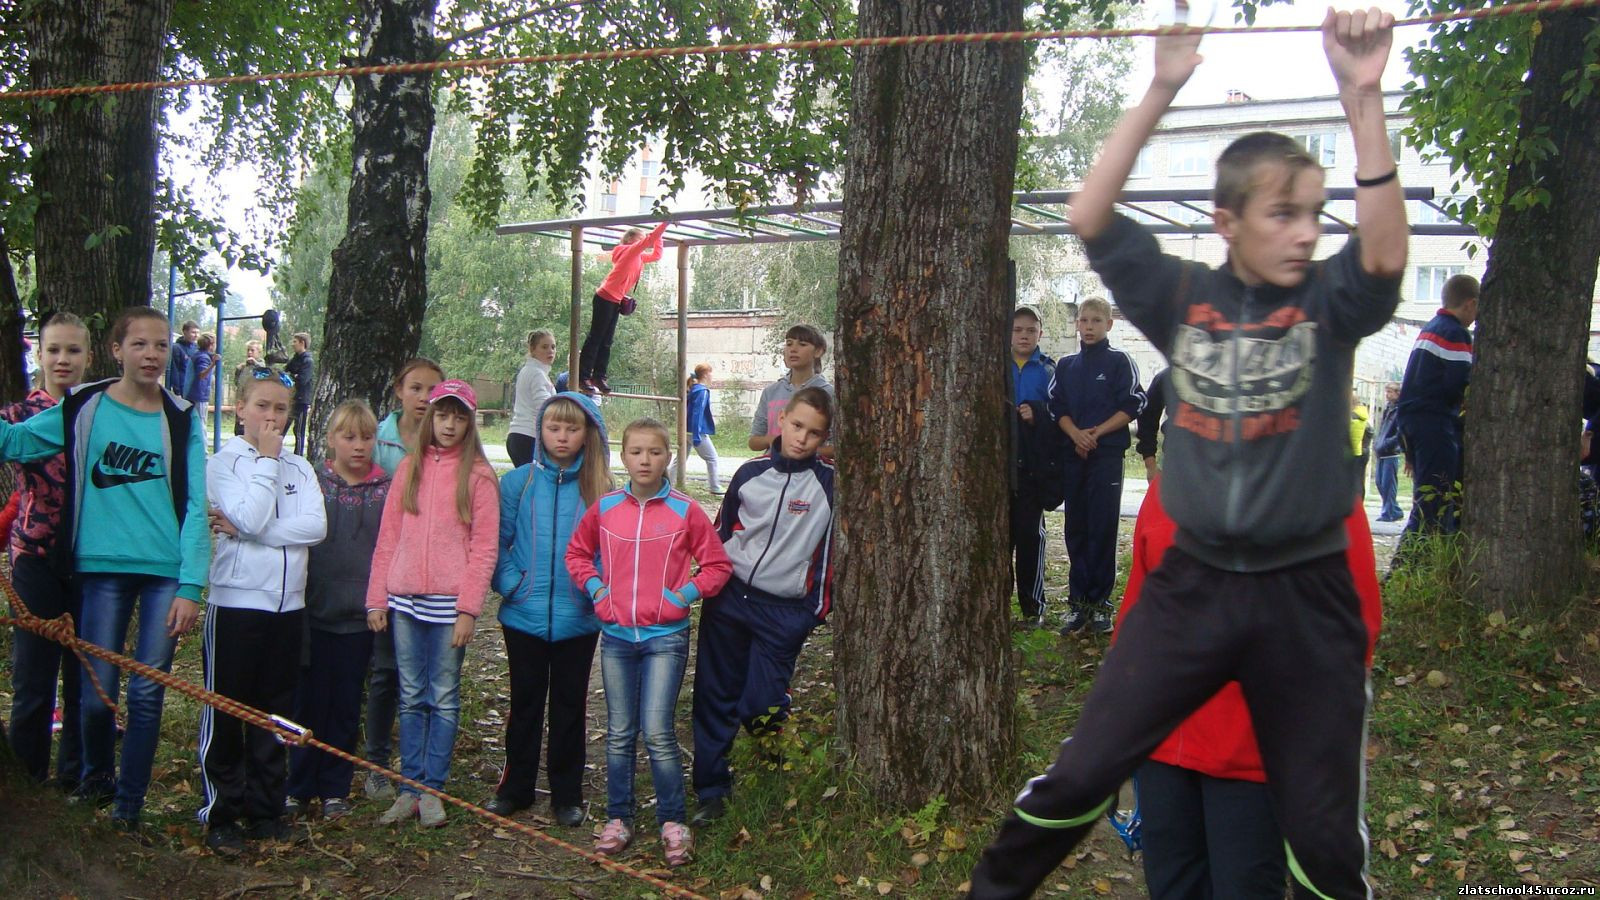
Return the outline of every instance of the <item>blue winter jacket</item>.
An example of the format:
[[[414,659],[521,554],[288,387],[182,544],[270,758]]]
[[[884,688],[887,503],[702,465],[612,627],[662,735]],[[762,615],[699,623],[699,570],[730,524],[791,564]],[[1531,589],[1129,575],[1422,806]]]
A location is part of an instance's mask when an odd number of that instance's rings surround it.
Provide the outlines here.
[[[564,560],[569,540],[585,509],[577,477],[583,461],[583,454],[563,469],[548,458],[542,445],[537,444],[533,461],[509,472],[500,483],[499,551],[491,586],[504,598],[497,613],[501,625],[548,641],[558,641],[598,632],[601,626],[588,596],[570,577]],[[605,441],[606,432],[601,414],[591,399],[577,392],[563,392],[553,397],[577,401]],[[541,434],[546,401],[537,418],[535,435]]]
[[[687,429],[692,438],[693,445],[697,447],[702,438],[716,433],[714,418],[710,406],[710,388],[703,384],[697,383],[689,387],[687,404]]]

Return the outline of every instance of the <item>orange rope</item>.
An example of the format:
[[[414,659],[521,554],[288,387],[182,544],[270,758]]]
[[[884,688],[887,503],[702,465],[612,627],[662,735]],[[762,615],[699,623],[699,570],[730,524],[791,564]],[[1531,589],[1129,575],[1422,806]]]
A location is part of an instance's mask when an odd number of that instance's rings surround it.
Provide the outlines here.
[[[358,766],[383,775],[420,792],[426,793],[504,828],[512,830],[585,858],[605,869],[647,883],[669,895],[697,900],[710,900],[704,896],[590,850],[552,836],[536,828],[493,813],[316,739],[311,731],[281,717],[269,714],[183,680],[173,675],[78,638],[70,614],[46,621],[33,614],[17,594],[9,579],[0,578],[0,582],[16,616],[0,616],[0,625],[14,625],[69,647],[81,659],[88,654],[178,692],[272,734],[282,743],[318,749]],[[113,705],[96,678],[95,686],[109,707]],[[94,677],[86,663],[84,668]]]
[[[83,95],[165,90],[193,87],[294,80],[398,74],[405,75],[464,69],[488,69],[524,65],[629,59],[820,50],[865,47],[917,46],[939,44],[1010,43],[1071,39],[1094,39],[1159,36],[1178,34],[1247,34],[1320,32],[1319,24],[1264,26],[1194,26],[1178,25],[1143,28],[1119,28],[906,35],[603,50],[520,56],[487,57],[187,79],[76,86],[1,92],[0,101],[20,101]],[[1397,20],[1396,28],[1518,15],[1531,15],[1600,5],[1600,0],[1530,0],[1471,10],[1461,10]]]

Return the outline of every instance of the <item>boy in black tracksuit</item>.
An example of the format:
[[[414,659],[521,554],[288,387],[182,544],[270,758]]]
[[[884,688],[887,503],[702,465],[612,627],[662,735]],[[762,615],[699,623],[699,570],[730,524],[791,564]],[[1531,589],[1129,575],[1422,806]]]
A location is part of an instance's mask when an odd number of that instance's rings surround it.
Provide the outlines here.
[[[768,455],[747,462],[734,474],[715,524],[735,572],[724,588],[705,602],[700,622],[693,696],[694,786],[699,807],[692,821],[701,824],[722,816],[733,780],[727,759],[742,722],[753,735],[775,729],[788,717],[790,683],[800,650],[811,630],[828,615],[830,598],[834,468],[817,455],[832,428],[832,399],[825,389],[813,386],[797,391],[779,417],[779,432]]]
[[[1115,586],[1117,538],[1120,511],[1123,458],[1130,445],[1128,423],[1144,409],[1145,397],[1133,359],[1107,342],[1112,320],[1110,303],[1096,296],[1081,303],[1077,321],[1081,352],[1061,359],[1050,387],[1050,411],[1073,446],[1065,456],[1065,541],[1070,560],[1068,616],[1061,632],[1064,636],[1087,628],[1095,633],[1110,634],[1114,623],[1111,595]]]
[[[1359,232],[1332,259],[1311,263],[1325,196],[1324,173],[1298,142],[1284,135],[1257,132],[1233,142],[1218,161],[1216,231],[1229,243],[1228,263],[1219,271],[1163,254],[1155,238],[1113,209],[1141,148],[1198,62],[1198,34],[1158,38],[1152,86],[1113,132],[1072,207],[1072,220],[1093,265],[1127,317],[1169,358],[1172,407],[1160,498],[1177,526],[1174,545],[1150,576],[1099,672],[1076,727],[1045,776],[1030,781],[971,876],[971,897],[1027,897],[1111,806],[1122,783],[1171,730],[1231,679],[1241,682],[1299,896],[1341,900],[1369,897],[1362,801],[1366,630],[1345,555],[1344,519],[1357,500],[1354,461],[1347,449],[1354,346],[1387,323],[1397,305],[1408,243],[1403,198],[1385,130],[1381,75],[1392,43],[1393,15],[1328,11],[1323,40],[1355,141]]]
[[[1045,612],[1044,579],[1046,541],[1043,512],[1061,505],[1063,457],[1067,452],[1049,410],[1049,393],[1056,363],[1040,350],[1041,324],[1036,312],[1024,306],[1013,313],[1011,383],[1013,408],[1009,417],[1013,450],[1010,470],[1010,533],[1017,597],[1023,623],[1032,627],[1043,623]]]

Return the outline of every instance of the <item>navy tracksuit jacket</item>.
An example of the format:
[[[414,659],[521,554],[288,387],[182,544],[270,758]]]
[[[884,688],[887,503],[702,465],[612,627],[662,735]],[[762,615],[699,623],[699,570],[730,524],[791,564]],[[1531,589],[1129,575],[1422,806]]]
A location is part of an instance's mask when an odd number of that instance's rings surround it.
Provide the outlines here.
[[[1097,447],[1084,459],[1069,445],[1066,460],[1065,541],[1070,560],[1069,602],[1076,606],[1110,603],[1116,576],[1116,551],[1124,456],[1131,443],[1127,426],[1099,437]],[[1085,429],[1100,424],[1119,411],[1134,419],[1145,408],[1146,398],[1132,357],[1101,340],[1060,361],[1050,387],[1050,411],[1057,420],[1069,416],[1078,428]]]
[[[1409,357],[1395,412],[1408,459],[1412,462],[1415,489],[1412,511],[1405,530],[1409,534],[1425,531],[1451,534],[1457,530],[1458,499],[1454,495],[1462,470],[1462,431],[1460,413],[1472,366],[1472,333],[1449,311],[1442,308],[1420,333]]]

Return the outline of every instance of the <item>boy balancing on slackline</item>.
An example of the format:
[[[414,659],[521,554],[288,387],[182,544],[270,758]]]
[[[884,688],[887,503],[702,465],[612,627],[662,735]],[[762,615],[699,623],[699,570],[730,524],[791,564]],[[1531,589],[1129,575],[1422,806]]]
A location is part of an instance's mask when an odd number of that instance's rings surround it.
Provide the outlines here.
[[[1169,732],[1230,679],[1242,683],[1300,896],[1365,899],[1365,831],[1361,810],[1366,633],[1345,555],[1344,519],[1355,502],[1357,483],[1346,441],[1354,347],[1391,318],[1408,249],[1403,200],[1385,128],[1380,81],[1392,41],[1393,17],[1375,10],[1326,15],[1322,40],[1354,138],[1359,232],[1330,260],[1311,262],[1324,200],[1324,173],[1293,139],[1269,132],[1244,136],[1223,151],[1214,192],[1217,231],[1229,244],[1228,262],[1218,271],[1162,254],[1155,238],[1112,209],[1140,148],[1198,63],[1198,35],[1173,35],[1157,40],[1153,85],[1113,132],[1072,207],[1072,222],[1098,272],[1127,316],[1171,362],[1169,454],[1160,498],[1177,524],[1175,545],[1150,575],[1086,701],[1078,726],[1045,776],[1030,781],[971,876],[971,897],[1027,897],[1101,817],[1124,780]],[[1305,478],[1307,472],[1347,472],[1349,477]]]

